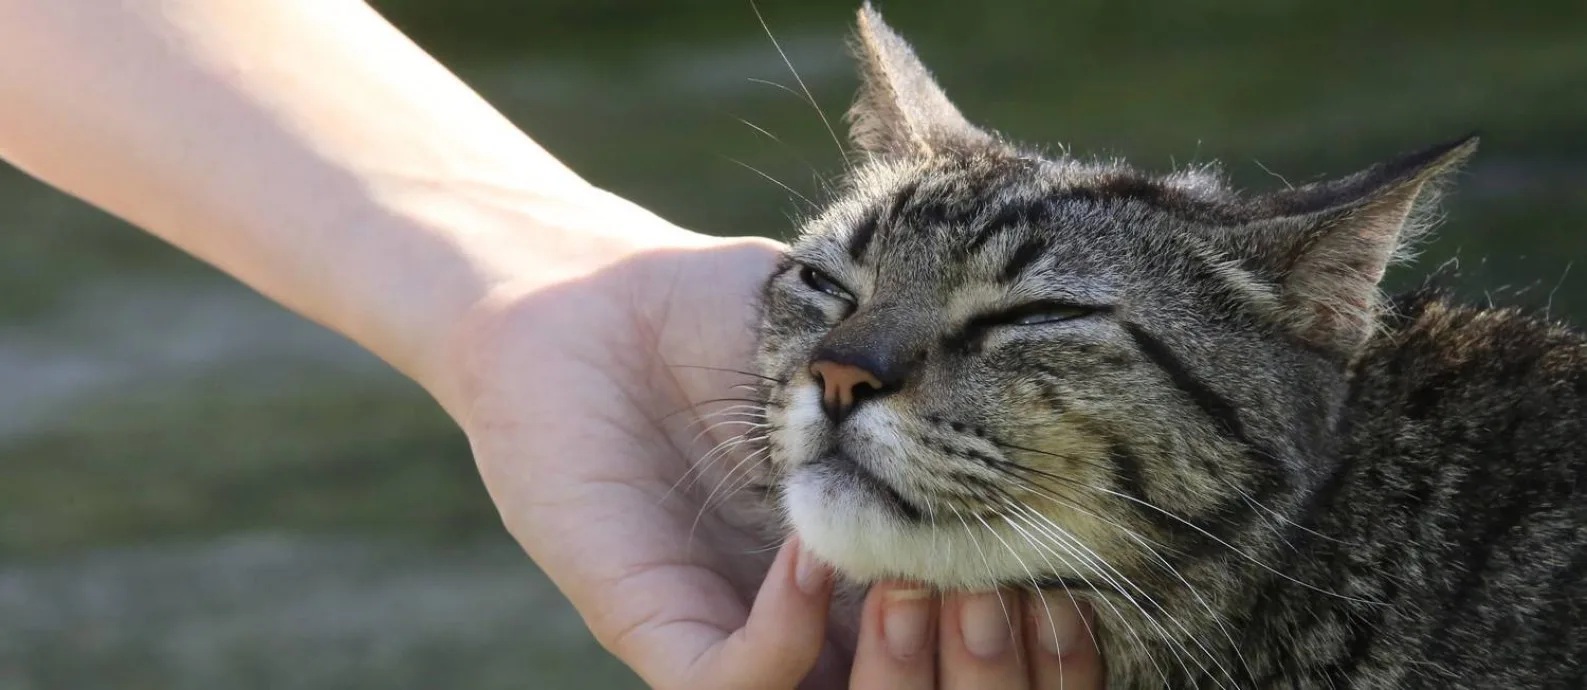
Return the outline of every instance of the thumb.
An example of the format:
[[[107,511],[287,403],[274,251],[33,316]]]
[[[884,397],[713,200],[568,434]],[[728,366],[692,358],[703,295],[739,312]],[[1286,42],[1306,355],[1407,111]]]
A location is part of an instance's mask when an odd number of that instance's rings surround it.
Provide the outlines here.
[[[691,669],[697,687],[725,688],[749,690],[778,690],[794,688],[814,667],[825,643],[827,615],[832,591],[831,569],[803,550],[794,537],[783,546],[758,593],[746,624],[697,658]]]

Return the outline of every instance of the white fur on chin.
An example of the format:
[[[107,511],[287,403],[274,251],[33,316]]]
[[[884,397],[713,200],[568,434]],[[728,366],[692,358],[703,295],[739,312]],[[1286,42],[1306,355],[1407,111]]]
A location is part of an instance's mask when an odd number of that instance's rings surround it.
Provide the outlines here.
[[[1005,534],[1006,528],[994,533],[972,519],[967,527],[954,520],[939,524],[914,524],[899,518],[877,497],[810,469],[799,469],[787,480],[784,496],[786,513],[805,548],[849,578],[866,583],[886,579],[903,579],[948,589],[986,590],[1012,582],[1029,581],[1032,572],[1049,570],[1027,546],[1023,555],[1017,557],[1005,543],[1020,547],[1024,542],[1016,535]]]

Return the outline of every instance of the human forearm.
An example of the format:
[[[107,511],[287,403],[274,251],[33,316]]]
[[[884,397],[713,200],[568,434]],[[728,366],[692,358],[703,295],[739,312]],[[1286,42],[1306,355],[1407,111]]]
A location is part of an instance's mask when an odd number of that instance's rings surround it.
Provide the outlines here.
[[[352,338],[429,386],[449,334],[474,302],[531,254],[546,260],[596,238],[563,238],[583,208],[616,201],[594,191],[358,0],[126,0],[0,0],[0,157],[163,238],[222,269],[289,307]]]

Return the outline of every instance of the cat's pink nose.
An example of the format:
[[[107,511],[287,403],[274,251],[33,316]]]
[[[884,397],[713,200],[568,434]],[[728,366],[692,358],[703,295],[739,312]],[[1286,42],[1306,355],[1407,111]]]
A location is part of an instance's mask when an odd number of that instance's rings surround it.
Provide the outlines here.
[[[840,422],[847,416],[857,402],[882,390],[885,385],[874,374],[858,366],[826,360],[821,360],[810,364],[809,371],[823,389],[823,409],[833,422]]]

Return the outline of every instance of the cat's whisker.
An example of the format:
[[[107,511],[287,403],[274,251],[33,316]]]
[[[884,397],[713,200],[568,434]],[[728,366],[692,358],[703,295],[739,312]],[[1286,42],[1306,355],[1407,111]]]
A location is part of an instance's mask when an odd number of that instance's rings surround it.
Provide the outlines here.
[[[700,415],[700,419],[712,419],[727,416],[745,416],[762,419],[766,418],[767,410],[763,405],[739,404],[722,408]]]
[[[1027,574],[1034,586],[1037,582],[1033,571],[1026,565],[1016,549],[1010,544],[980,515],[973,515],[984,529],[1000,542],[1017,563]],[[1002,597],[1001,589],[997,589],[997,593],[1000,605],[1003,609],[1005,619],[1009,626],[1011,638],[1015,636],[1015,619],[1011,616],[1007,606]]]
[[[736,426],[745,428],[738,433],[719,440],[715,446],[705,454],[695,466],[705,465],[712,453],[718,451],[726,446],[744,441],[762,435],[762,430],[770,427],[768,423],[760,422],[755,420],[764,418],[763,413],[759,416],[752,416],[747,413],[718,411],[708,415],[704,415],[690,424],[703,423],[707,424],[685,445],[685,451],[699,443],[701,439],[723,428]],[[748,416],[748,419],[736,419],[737,416]]]
[[[746,429],[737,434],[728,437],[719,442],[696,463],[693,467],[706,468],[722,456],[741,446],[763,440],[765,425],[751,425],[747,422],[736,422],[732,420],[726,420],[715,423],[708,431],[713,431],[720,427],[737,425],[741,426],[748,425]]]
[[[703,501],[690,528],[690,543],[692,544],[695,533],[704,517],[713,507],[713,500],[720,490],[739,469],[747,465],[752,468],[762,460],[759,456],[769,453],[769,448],[762,448],[740,459],[717,483]],[[727,496],[722,499],[727,501]]]
[[[655,423],[662,423],[680,414],[693,411],[705,405],[728,402],[749,403],[773,408],[775,404],[768,400],[743,397],[722,397],[697,401],[681,407],[656,419]]]
[[[1064,495],[1058,492],[1059,487],[1043,486],[1007,467],[999,466],[993,468],[1003,473],[1019,489],[1036,494],[1084,516],[1096,520],[1102,524],[1126,534],[1151,549],[1163,549],[1173,552],[1178,552],[1171,547],[1146,538],[1117,520],[1082,507],[1074,497]],[[1001,492],[1011,500],[1016,500],[1012,492],[1005,490]],[[1071,482],[1069,486],[1087,487],[1076,482]]]
[[[763,422],[755,421],[756,418],[744,419],[718,419],[710,420],[698,420],[710,422],[705,426],[690,440],[688,445],[692,446],[700,441],[704,437],[724,428],[741,427],[746,430],[739,435],[760,429],[769,428],[770,424]]]
[[[1249,676],[1251,675],[1250,664],[1244,657],[1239,645],[1211,604],[1181,573],[1146,540],[1135,532],[1121,526],[1116,526],[1119,531],[1138,545],[1153,559],[1155,563],[1181,583],[1207,614],[1210,620],[1217,625]],[[1017,508],[1030,516],[1041,520],[1056,529],[1057,525],[1049,518],[1027,505],[1021,504]]]
[[[743,550],[736,552],[742,555],[759,555],[778,550],[784,547],[792,537],[791,533],[790,535],[779,540],[775,540],[766,546],[752,549]]]
[[[772,140],[810,170],[819,185],[825,193],[831,194],[833,190],[831,186],[812,163],[795,149],[771,132],[741,117],[728,113],[728,116]]]
[[[1117,592],[1139,611],[1143,619],[1155,630],[1160,638],[1177,648],[1175,654],[1189,657],[1205,674],[1210,671],[1189,650],[1163,627],[1129,591],[1133,589],[1155,609],[1161,610],[1161,606],[1138,586],[1073,536],[1055,525],[1049,524],[1054,531],[1047,534],[1054,538],[1053,544],[1059,545],[1079,557],[1083,562],[1109,582]],[[1017,509],[1018,503],[1005,503],[1009,507]],[[1188,675],[1189,670],[1181,658],[1181,665]],[[1127,619],[1115,611],[1121,621]],[[1170,616],[1170,622],[1178,623]],[[1086,552],[1080,554],[1076,549]]]
[[[1142,648],[1148,648],[1146,640],[1130,622],[1130,617],[1126,616],[1109,597],[1100,596],[1096,599],[1112,613],[1117,620],[1123,625],[1127,634]],[[1087,558],[1059,539],[1054,538],[1051,543],[1038,541],[1033,542],[1040,552],[1068,565],[1064,557],[1053,550],[1052,546],[1057,546],[1092,569],[1099,570],[1093,565],[1087,565]],[[1148,658],[1166,683],[1169,675],[1157,662],[1155,658],[1148,655]],[[1155,621],[1141,609],[1143,617],[1147,623],[1155,626]],[[1184,670],[1189,673],[1188,667],[1181,658],[1175,658]],[[1110,580],[1111,585],[1122,592],[1122,587],[1112,582],[1110,577],[1104,573],[1103,577]],[[1124,593],[1125,598],[1133,604],[1128,594]],[[1047,561],[1050,568],[1053,565],[1051,561]],[[1136,604],[1137,610],[1141,608]]]
[[[1210,673],[1209,669],[1163,628],[1129,592],[1132,588],[1153,605],[1154,610],[1161,608],[1154,600],[1125,576],[1088,548],[1081,544],[1074,537],[1055,525],[1050,526],[1057,531],[1054,537],[1065,538],[1075,546],[1085,550],[1090,556],[1074,554],[1091,563],[1090,567],[1109,581],[1117,591],[1139,611],[1148,624],[1156,629],[1160,637],[1179,647],[1174,654],[1188,656],[1205,673]],[[978,514],[976,517],[985,529],[1001,542],[1020,565],[1031,577],[1033,584],[1035,583],[1035,576],[1009,543]],[[1006,508],[1017,510],[1026,508],[1005,493],[1001,501]],[[1006,524],[1024,534],[1010,514],[1000,514]],[[1201,650],[1211,658],[1212,653],[1203,646]],[[1063,541],[1056,542],[1067,550],[1074,551],[1070,546],[1063,546]],[[1170,616],[1170,620],[1183,630],[1183,626]],[[1127,623],[1127,619],[1115,610],[1115,614],[1120,616],[1120,620]],[[1189,675],[1188,666],[1180,659],[1181,665]],[[1041,549],[1041,543],[1033,541],[1031,543]],[[1031,539],[1026,535],[1027,541]]]
[[[700,424],[723,418],[746,417],[753,419],[765,419],[767,413],[763,407],[745,404],[740,404],[727,407],[697,416],[697,418],[685,425],[684,429]],[[695,437],[690,443],[698,442],[699,437]]]
[[[757,441],[760,438],[746,434],[739,434],[723,440],[706,453],[696,465],[702,472],[734,450],[743,445]]]
[[[960,510],[955,506],[949,505],[951,512],[961,523],[965,531],[967,538],[975,548],[981,559],[990,585],[995,586],[998,580],[982,547],[974,532]]]
[[[750,377],[773,383],[784,384],[785,380],[753,372],[730,368],[703,365],[677,364],[674,363],[665,365],[670,368],[683,368],[736,374]]]
[[[775,184],[811,207],[816,207],[817,204],[801,193],[767,173],[749,164],[734,158],[724,156],[725,159],[746,169]]]
[[[1171,519],[1188,527],[1220,545],[1256,566],[1291,583],[1316,592],[1354,603],[1376,606],[1384,605],[1382,603],[1342,594],[1304,582],[1284,573],[1188,520],[1147,501],[1141,500],[1123,493],[1091,485],[1091,489],[1137,504]]]
[[[1148,553],[1174,576],[1187,586],[1191,591],[1193,596],[1207,609],[1209,614],[1222,628],[1222,623],[1212,612],[1210,607],[1205,600],[1183,577],[1178,571],[1151,546],[1148,542],[1133,531],[1114,521],[1081,508],[1070,501],[1054,496],[1046,496],[1051,500],[1057,500],[1071,509],[1099,520],[1105,524],[1109,524],[1129,537],[1144,548]],[[1050,525],[1054,529],[1060,529],[1047,518],[1033,511],[1019,502],[1008,492],[999,490],[1003,495],[1005,500],[1018,509],[1028,511]],[[1033,484],[1026,480],[1015,475],[1011,475],[1022,487],[1040,495],[1045,495],[1049,493],[1045,488]],[[1114,574],[1128,582],[1128,579],[1104,561],[1099,562]],[[1132,583],[1131,586],[1139,593],[1153,603],[1156,608],[1156,602],[1142,590]],[[1184,629],[1182,624],[1171,618],[1172,622],[1188,635],[1189,631]],[[1202,646],[1203,650],[1209,658],[1217,658],[1197,641],[1198,646]],[[1245,666],[1249,666],[1242,656],[1241,661]],[[1232,636],[1229,636],[1225,628],[1225,635],[1230,637],[1231,644],[1233,643]],[[1233,678],[1225,669],[1225,675],[1230,677],[1232,682]],[[1145,610],[1141,611],[1145,616]]]
[[[1105,487],[1081,483],[1073,478],[1047,472],[1009,461],[1006,466],[1014,470],[1108,495],[1127,501],[1162,515],[1191,529],[1208,538],[1256,566],[1287,581],[1313,591],[1350,602],[1378,606],[1382,603],[1338,593],[1304,582],[1280,571],[1189,520],[1154,504]],[[1035,449],[1017,447],[998,441],[993,441],[999,445],[1069,461],[1074,459],[1065,456]]]
[[[1089,552],[1096,563],[1130,586],[1156,610],[1167,611],[1164,607],[1142,588],[1094,551],[1087,547],[1076,537],[1060,527],[1051,519],[1026,505],[1015,502],[1012,507],[1034,526],[1043,528],[1048,534],[1064,538],[1076,547]],[[1167,618],[1183,635],[1191,640],[1218,668],[1238,688],[1239,683],[1211,650],[1186,626],[1175,616],[1168,614]],[[1209,616],[1222,628],[1221,622],[1212,609],[1189,582],[1184,579],[1172,565],[1143,543],[1148,554],[1158,559],[1166,569],[1183,583],[1194,597],[1203,604]],[[1229,642],[1239,655],[1238,646],[1225,630]],[[1242,655],[1239,660],[1249,668]]]
[[[690,489],[714,463],[738,446],[765,440],[760,428],[751,428],[742,433],[724,439],[705,453],[700,459],[690,465],[669,488],[658,501],[658,505],[663,503],[687,483]],[[695,437],[695,443],[706,432],[703,432]]]
[[[1036,597],[1040,603],[1039,607],[1045,617],[1049,630],[1056,640],[1058,636],[1056,622],[1051,611],[1046,605],[1039,581],[1033,571],[1020,560],[1021,567],[1026,571],[1030,586],[1029,596]],[[1041,551],[1035,539],[1007,516],[999,515],[1005,523],[1010,525],[1027,544],[1037,548],[1037,553],[1047,564],[1049,571],[1053,570],[1053,563]],[[1066,585],[1062,587],[1074,607],[1078,618],[1090,637],[1092,631],[1081,612],[1079,605]],[[1063,681],[1062,657],[1059,657],[1060,689]]]
[[[1012,450],[1050,457],[1074,464],[1092,469],[1100,473],[1111,474],[1114,470],[1111,466],[1086,458],[1070,455],[1064,455],[1018,445],[999,439],[987,438],[989,442],[1004,450]]]
[[[1062,486],[1043,486],[1007,467],[999,466],[994,468],[999,471],[1018,488],[1059,504],[1067,509],[1096,520],[1100,523],[1129,536],[1156,554],[1159,548],[1178,555],[1178,550],[1172,547],[1152,540],[1131,529],[1117,520],[1082,507],[1074,497],[1063,495],[1058,490]],[[1083,488],[1090,488],[1073,480],[1068,480],[1068,486]],[[1012,492],[1003,492],[1012,499]]]
[[[852,164],[847,151],[825,114],[817,103],[808,87],[799,75],[790,60],[773,34],[754,0],[750,0],[751,7],[768,38],[803,92],[806,100],[815,111],[831,137],[846,166]]]
[[[1237,493],[1256,511],[1267,514],[1272,520],[1272,532],[1292,551],[1298,550],[1279,526],[1286,525],[1302,532],[1309,536],[1334,543],[1353,547],[1355,544],[1324,534],[1304,525],[1298,523],[1279,512],[1265,505],[1233,482],[1221,477],[1214,477],[1228,488]]]
[[[758,478],[751,465],[750,471],[745,472],[744,477],[725,492],[720,502],[725,503],[729,498],[748,487],[753,486]],[[764,463],[769,457],[770,447],[757,450],[754,454],[759,454],[764,453],[766,457],[762,457],[755,460],[755,466]]]
[[[1112,526],[1129,537],[1142,547],[1174,575],[1183,581],[1179,574],[1151,545],[1147,540],[1121,524],[1086,510],[1042,487],[1034,485],[1014,475],[1018,486],[1039,496],[1062,504],[1077,512],[1093,517],[1101,522]],[[1030,508],[1022,502],[1015,499],[1012,493],[1004,490],[997,490],[1003,496],[1002,500],[1017,511],[1023,512],[1038,519],[1049,526],[1045,531],[1057,538],[1066,538],[1078,543],[1078,539],[1058,527],[1052,520]],[[1093,553],[1100,570],[1105,570],[1122,579],[1157,608],[1161,608],[1152,597],[1099,556]],[[1116,588],[1120,587],[1117,582],[1113,582]],[[1187,581],[1185,586],[1190,587]],[[1146,611],[1142,610],[1144,616]]]
[[[1574,261],[1568,261],[1560,277],[1549,293],[1546,302],[1544,312],[1546,318],[1553,318],[1552,311],[1552,307],[1555,298],[1560,289],[1564,284],[1569,275],[1574,264]]]
[[[727,500],[732,494],[738,490],[734,477],[740,470],[747,469],[752,470],[763,461],[770,451],[769,447],[762,447],[745,454],[721,477],[702,503],[703,509],[708,509],[712,507],[714,497],[718,494],[722,495],[721,501]],[[725,487],[737,487],[731,488],[724,494],[721,490]]]
[[[802,100],[802,95],[798,92],[789,87],[784,84],[772,80],[750,77],[745,80],[749,82],[774,87]]]

